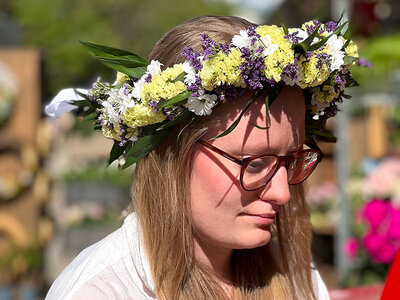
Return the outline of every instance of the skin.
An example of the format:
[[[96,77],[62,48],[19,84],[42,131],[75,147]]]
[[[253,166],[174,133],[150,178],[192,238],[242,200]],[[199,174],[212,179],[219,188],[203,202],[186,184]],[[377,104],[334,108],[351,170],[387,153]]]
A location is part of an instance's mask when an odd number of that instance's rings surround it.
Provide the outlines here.
[[[240,184],[240,166],[198,144],[193,154],[190,182],[191,203],[195,235],[195,256],[197,260],[229,280],[230,274],[230,262],[233,249],[248,249],[265,245],[270,241],[271,235],[268,223],[272,222],[280,206],[287,204],[290,200],[290,194],[286,168],[281,166],[275,175],[265,187],[255,191],[245,191]],[[222,132],[232,124],[253,94],[248,92],[240,99],[236,100],[234,104],[227,103],[219,114],[230,118],[221,118],[222,122],[216,126],[212,127],[202,138],[217,147],[236,157],[241,158],[261,154],[274,153],[278,155],[287,155],[302,148],[305,134],[305,109],[304,100],[301,90],[295,87],[284,87],[279,95],[270,108],[271,126],[267,131],[251,126],[250,122],[265,127],[268,122],[264,104],[265,95],[261,95],[246,113],[234,131],[223,137],[215,140],[209,140]]]

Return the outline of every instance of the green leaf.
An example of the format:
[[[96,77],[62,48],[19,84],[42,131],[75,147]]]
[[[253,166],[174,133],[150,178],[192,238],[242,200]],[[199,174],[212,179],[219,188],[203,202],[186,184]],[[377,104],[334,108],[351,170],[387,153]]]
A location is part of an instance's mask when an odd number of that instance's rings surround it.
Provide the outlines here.
[[[161,108],[170,107],[174,105],[176,105],[186,99],[191,95],[191,92],[189,91],[185,91],[170,99],[168,99],[164,101],[160,104],[157,106]]]
[[[166,120],[164,124],[163,124],[157,128],[157,131],[163,130],[168,128],[173,127],[186,119],[192,115],[193,115],[190,111],[186,110],[183,112],[172,120],[173,121]]]
[[[153,125],[149,125],[144,128],[141,135],[128,152],[126,156],[126,161],[122,168],[124,169],[135,163],[144,157],[160,144],[169,134],[172,128],[169,128],[165,130],[160,131],[156,131],[157,126]]]
[[[310,46],[308,50],[311,51],[317,50],[318,49],[322,47],[333,34],[338,34],[348,22],[346,22],[339,26],[337,30],[324,38],[320,41],[316,43],[315,44]]]
[[[261,90],[257,90],[253,96],[248,102],[238,117],[231,125],[229,128],[219,135],[215,137],[212,138],[212,140],[215,139],[222,137],[228,134],[235,129],[238,124],[246,111],[247,111],[252,104],[256,99],[261,92]]]
[[[344,58],[344,64],[347,65],[352,63],[358,60],[358,57],[346,56]]]
[[[289,33],[288,29],[285,24],[282,23],[281,26],[284,31],[285,35],[288,35]]]
[[[142,77],[145,73],[146,71],[146,67],[135,67],[133,68],[124,66],[118,63],[114,63],[113,60],[99,58],[100,63],[101,62],[108,67],[115,70],[133,77],[138,79]]]
[[[179,81],[183,82],[184,80],[184,78],[186,74],[187,73],[183,72],[179,74],[175,79],[170,82],[175,83]]]
[[[321,24],[319,24],[315,30],[302,42],[293,44],[292,49],[296,52],[294,53],[299,53],[305,55],[306,52],[309,51],[310,46],[314,39],[318,33],[319,27],[320,29]]]
[[[112,148],[110,152],[110,155],[109,160],[107,166],[108,166],[114,161],[120,157],[123,153],[124,151],[127,147],[129,143],[129,142],[126,143],[122,146],[120,146],[118,141],[114,140],[114,143]]]
[[[194,115],[189,122],[181,129],[177,137],[177,143],[179,140],[181,135],[188,126],[191,125],[196,118]]]
[[[96,44],[88,42],[80,41],[80,43],[84,46],[97,57],[106,58],[118,58],[122,60],[130,61],[134,63],[138,66],[142,66],[146,67],[149,63],[147,60],[131,52],[124,50],[110,47]]]

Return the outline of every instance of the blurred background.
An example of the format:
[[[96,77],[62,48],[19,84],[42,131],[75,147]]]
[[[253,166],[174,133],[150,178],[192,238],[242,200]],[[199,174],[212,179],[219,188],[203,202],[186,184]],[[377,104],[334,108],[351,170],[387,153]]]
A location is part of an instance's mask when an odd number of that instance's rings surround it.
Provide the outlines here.
[[[321,144],[325,159],[307,184],[307,200],[310,204],[314,232],[313,253],[315,263],[331,292],[332,299],[357,299],[343,294],[344,287],[356,290],[365,285],[370,289],[363,299],[378,299],[389,268],[400,245],[400,1],[390,0],[200,0],[196,1],[166,0],[85,0],[0,0],[0,300],[17,299],[42,299],[54,279],[82,249],[99,240],[120,226],[122,213],[129,205],[129,189],[133,167],[121,173],[114,165],[105,169],[105,164],[112,142],[92,130],[91,124],[83,121],[75,122],[72,114],[53,121],[44,117],[43,108],[60,89],[70,87],[88,88],[100,73],[105,80],[113,81],[115,74],[95,60],[77,41],[81,40],[127,49],[146,57],[156,42],[166,31],[192,17],[207,14],[240,16],[260,24],[285,24],[294,28],[313,18],[323,21],[331,19],[338,20],[344,10],[344,19],[349,19],[354,40],[358,43],[365,67],[353,67],[353,72],[361,87],[347,90],[354,97],[342,106],[338,116],[327,125],[340,137],[337,144]]]

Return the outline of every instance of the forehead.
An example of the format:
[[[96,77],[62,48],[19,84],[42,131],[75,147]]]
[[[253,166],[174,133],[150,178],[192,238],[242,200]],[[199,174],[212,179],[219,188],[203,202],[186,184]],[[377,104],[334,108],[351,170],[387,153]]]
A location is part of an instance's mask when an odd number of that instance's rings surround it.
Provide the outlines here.
[[[222,147],[227,151],[252,153],[273,152],[284,153],[289,152],[298,148],[304,143],[305,127],[305,107],[303,95],[301,89],[293,87],[284,87],[269,109],[270,123],[267,116],[265,104],[265,94],[260,95],[250,108],[243,116],[241,120],[235,129],[227,135],[213,141],[213,145]],[[240,99],[236,99],[234,104],[226,103],[219,113],[220,122],[209,130],[204,138],[209,139],[221,133],[229,127],[238,117],[243,108],[255,92],[247,92]],[[253,124],[263,127],[270,125],[268,130],[256,128]]]

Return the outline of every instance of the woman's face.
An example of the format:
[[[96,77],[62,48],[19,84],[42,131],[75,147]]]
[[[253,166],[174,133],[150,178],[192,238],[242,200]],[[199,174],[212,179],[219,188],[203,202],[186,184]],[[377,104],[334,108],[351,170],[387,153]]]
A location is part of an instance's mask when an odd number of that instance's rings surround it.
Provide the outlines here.
[[[281,166],[268,184],[264,187],[255,191],[245,191],[240,185],[240,166],[199,144],[193,154],[190,181],[191,202],[193,221],[196,233],[196,241],[200,246],[215,250],[255,248],[267,244],[271,237],[269,226],[281,206],[289,202],[290,196],[286,168]],[[287,155],[303,147],[305,132],[305,107],[302,93],[299,88],[285,87],[270,108],[271,127],[267,130],[259,129],[249,123],[265,127],[268,121],[264,103],[265,95],[260,96],[243,117],[237,127],[230,133],[224,137],[209,141],[231,125],[253,94],[249,92],[232,104],[226,104],[222,111],[222,115],[229,115],[228,119],[213,127],[202,139],[238,158],[271,153],[278,155]]]

